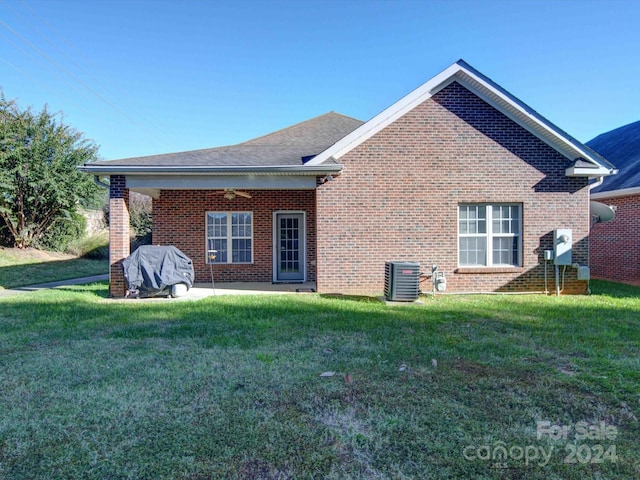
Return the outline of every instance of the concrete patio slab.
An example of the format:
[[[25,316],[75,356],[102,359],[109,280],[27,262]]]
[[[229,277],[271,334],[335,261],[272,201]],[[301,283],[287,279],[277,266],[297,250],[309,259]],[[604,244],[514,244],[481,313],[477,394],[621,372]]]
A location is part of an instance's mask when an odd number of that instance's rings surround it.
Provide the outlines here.
[[[197,283],[183,296],[172,298],[172,300],[196,300],[212,296],[229,295],[253,295],[276,294],[311,293],[316,291],[315,282],[310,282],[291,284],[276,284],[265,282],[233,282],[229,283],[215,283],[215,290],[210,283]],[[45,289],[84,284],[108,280],[108,274],[89,277],[79,278],[3,290],[0,290],[0,297],[21,294]],[[166,300],[168,297],[150,297],[142,300]]]
[[[308,282],[296,284],[284,284],[280,283],[276,284],[265,282],[223,282],[215,283],[215,289],[211,284],[201,283],[195,284],[184,296],[175,298],[176,300],[183,299],[194,300],[212,296],[231,295],[255,295],[278,294],[312,293],[316,292],[316,287],[315,282]]]

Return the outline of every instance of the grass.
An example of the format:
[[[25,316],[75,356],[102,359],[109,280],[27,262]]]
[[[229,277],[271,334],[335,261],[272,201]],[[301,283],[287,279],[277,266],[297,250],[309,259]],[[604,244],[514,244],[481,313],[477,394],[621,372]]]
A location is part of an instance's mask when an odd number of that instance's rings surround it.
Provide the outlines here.
[[[74,244],[77,252],[72,255],[41,251],[31,249],[25,250],[0,248],[0,289],[5,289],[29,285],[103,274],[108,272],[108,257],[103,256],[106,249],[104,242],[104,235],[90,237]]]
[[[72,242],[67,248],[67,252],[76,256],[90,259],[103,260],[108,260],[109,256],[109,233],[106,229],[83,237]]]
[[[115,301],[106,299],[106,284],[81,286],[0,298],[0,478],[59,479],[87,478],[176,479],[406,479],[410,478],[511,479],[627,479],[640,477],[640,359],[640,289],[595,281],[590,297],[501,296],[446,296],[426,299],[423,306],[389,307],[368,298],[339,298],[308,295],[213,297],[199,301]],[[592,427],[594,437],[600,422],[615,430],[616,438],[584,439],[575,436],[578,421]],[[572,428],[565,439],[537,438],[536,421]],[[500,453],[506,447],[507,459],[485,459],[486,454]],[[552,453],[545,465],[538,456],[541,448]],[[332,377],[320,377],[322,372],[336,372]]]

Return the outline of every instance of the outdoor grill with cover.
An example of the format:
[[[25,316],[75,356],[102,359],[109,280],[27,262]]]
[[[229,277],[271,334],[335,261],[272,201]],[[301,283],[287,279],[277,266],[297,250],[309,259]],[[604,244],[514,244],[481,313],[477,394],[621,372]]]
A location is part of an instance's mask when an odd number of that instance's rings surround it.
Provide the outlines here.
[[[172,287],[181,285],[185,285],[187,290],[193,286],[194,278],[194,272],[192,260],[176,247],[170,246],[158,246],[146,245],[138,248],[128,257],[122,263],[125,278],[127,285],[127,296],[149,297],[172,294]]]

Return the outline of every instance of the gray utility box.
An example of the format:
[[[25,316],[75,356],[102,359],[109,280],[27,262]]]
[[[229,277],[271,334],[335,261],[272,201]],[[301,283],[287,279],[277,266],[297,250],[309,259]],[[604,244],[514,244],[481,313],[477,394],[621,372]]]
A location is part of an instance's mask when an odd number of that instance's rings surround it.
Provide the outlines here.
[[[554,230],[554,264],[567,266],[572,264],[572,230],[570,229],[563,228]]]
[[[406,301],[408,302],[418,300],[419,294],[420,264],[413,262],[407,262],[391,261],[385,263],[385,288],[384,293],[387,300],[392,301]]]

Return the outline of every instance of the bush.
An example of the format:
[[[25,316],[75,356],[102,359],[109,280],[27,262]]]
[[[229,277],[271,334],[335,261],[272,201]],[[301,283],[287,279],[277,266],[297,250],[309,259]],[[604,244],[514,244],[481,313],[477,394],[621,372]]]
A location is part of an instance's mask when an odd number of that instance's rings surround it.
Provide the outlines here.
[[[136,238],[143,237],[152,234],[152,202],[151,197],[131,192],[129,204],[130,224],[134,230]]]
[[[134,192],[130,192],[129,205],[130,225],[133,231],[134,244],[150,244],[152,231],[152,202],[151,197]],[[109,204],[107,199],[104,205],[103,209],[105,217],[105,221],[108,226],[109,222]]]
[[[62,217],[52,224],[51,228],[47,231],[43,238],[38,242],[37,246],[45,249],[62,252],[67,250],[70,243],[81,238],[84,234],[87,222],[85,217],[81,214],[74,211],[70,215]]]
[[[71,242],[67,249],[67,253],[80,257],[91,259],[101,260],[109,258],[109,236],[107,231],[103,229],[103,231],[84,237],[75,241]]]

